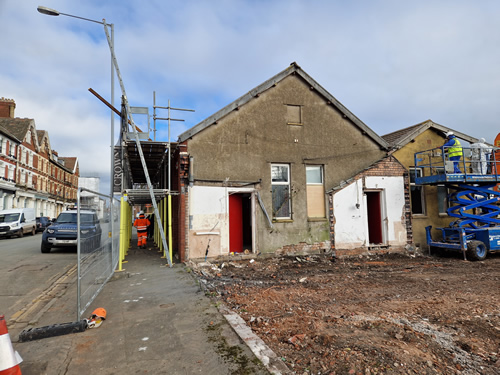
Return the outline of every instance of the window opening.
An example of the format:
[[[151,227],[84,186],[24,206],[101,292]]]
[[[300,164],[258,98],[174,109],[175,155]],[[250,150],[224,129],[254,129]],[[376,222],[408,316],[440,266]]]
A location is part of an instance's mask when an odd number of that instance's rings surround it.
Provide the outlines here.
[[[273,218],[278,219],[291,219],[291,208],[290,185],[290,166],[287,164],[273,164],[271,167],[272,200],[273,206]]]
[[[421,215],[425,215],[425,208],[424,193],[423,186],[415,184],[415,177],[422,177],[422,168],[410,168],[410,179],[411,201],[411,208],[412,214]]]

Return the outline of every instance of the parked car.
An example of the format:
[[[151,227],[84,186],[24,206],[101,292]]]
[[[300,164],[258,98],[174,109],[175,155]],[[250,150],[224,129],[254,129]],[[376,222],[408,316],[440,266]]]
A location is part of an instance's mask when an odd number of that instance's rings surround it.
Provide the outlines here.
[[[72,247],[77,246],[77,210],[71,210],[60,213],[56,220],[42,233],[41,250],[42,253],[49,253],[51,248],[66,247]],[[88,210],[80,210],[80,236],[83,251],[87,252],[100,246],[102,231],[99,220],[95,212]]]
[[[29,233],[33,235],[36,233],[36,229],[35,212],[33,208],[14,208],[16,209],[0,210],[0,237],[16,236],[21,237],[26,233]]]
[[[36,232],[43,232],[46,228],[52,224],[52,222],[49,217],[41,216],[43,217],[36,217]]]

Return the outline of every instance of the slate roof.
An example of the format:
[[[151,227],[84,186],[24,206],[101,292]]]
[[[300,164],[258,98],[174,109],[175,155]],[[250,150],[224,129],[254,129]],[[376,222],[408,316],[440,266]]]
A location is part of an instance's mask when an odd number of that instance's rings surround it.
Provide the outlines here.
[[[292,74],[296,74],[306,81],[309,85],[340,111],[343,115],[351,121],[385,150],[390,146],[385,141],[358,118],[310,76],[294,61],[284,70],[242,96],[196,125],[179,135],[178,142],[183,142],[210,126],[214,124],[219,120],[234,110],[236,110],[256,97],[261,93],[275,86],[276,84]]]
[[[0,129],[8,135],[12,137],[20,143],[22,143],[30,126],[34,121],[33,119],[21,118],[0,118]]]
[[[41,145],[43,141],[43,139],[47,132],[46,130],[37,130],[37,133],[38,143]]]
[[[58,157],[58,160],[63,162],[63,166],[74,173],[76,172],[76,165],[77,167],[78,158],[76,157]]]
[[[399,149],[403,147],[414,139],[428,129],[434,129],[443,133],[443,137],[448,131],[452,131],[456,137],[468,141],[466,142],[472,143],[479,142],[479,139],[470,136],[445,126],[436,123],[429,119],[425,121],[415,125],[410,126],[382,136],[383,139],[390,145],[392,149]]]
[[[37,137],[40,150],[41,153],[45,153],[44,144],[44,140],[46,137],[47,141],[48,147],[49,149],[48,154],[49,158],[52,151],[50,143],[50,140],[48,131],[44,130],[37,130]]]

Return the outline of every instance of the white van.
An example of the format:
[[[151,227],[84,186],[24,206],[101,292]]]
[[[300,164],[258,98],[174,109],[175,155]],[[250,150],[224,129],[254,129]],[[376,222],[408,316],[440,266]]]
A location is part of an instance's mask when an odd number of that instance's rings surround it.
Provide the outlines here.
[[[17,209],[0,210],[0,237],[15,236],[15,235],[22,237],[25,233],[29,233],[33,235],[36,233],[36,223],[35,212],[33,208],[19,208]]]

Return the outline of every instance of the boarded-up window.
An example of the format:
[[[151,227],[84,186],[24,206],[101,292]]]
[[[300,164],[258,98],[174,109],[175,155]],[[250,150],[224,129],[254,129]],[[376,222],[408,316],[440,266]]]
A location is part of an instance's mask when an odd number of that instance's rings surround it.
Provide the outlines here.
[[[301,106],[297,105],[287,105],[287,124],[300,125],[302,125]]]
[[[438,209],[438,213],[441,214],[447,214],[447,210],[449,207],[448,196],[449,192],[447,187],[444,185],[437,185],[437,193]],[[445,173],[444,168],[436,168],[436,173],[440,174],[444,174]]]
[[[309,218],[326,218],[325,200],[325,196],[323,178],[323,166],[306,166],[307,199],[307,210]]]
[[[437,186],[437,190],[438,210],[439,214],[445,214],[447,213],[448,205],[448,198],[447,200],[448,194],[448,189],[443,185],[439,185]]]

